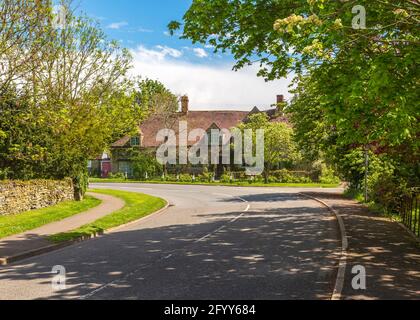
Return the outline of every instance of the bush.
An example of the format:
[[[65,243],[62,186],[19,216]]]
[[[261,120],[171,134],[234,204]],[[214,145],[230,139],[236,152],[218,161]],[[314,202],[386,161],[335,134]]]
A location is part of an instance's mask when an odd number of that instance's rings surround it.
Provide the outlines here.
[[[166,181],[171,182],[177,182],[178,180],[177,181],[177,176],[175,175],[166,175],[165,177]]]
[[[156,159],[153,155],[143,152],[139,152],[132,158],[133,168],[133,174],[134,178],[139,179],[144,179],[147,173],[148,177],[159,176],[163,173],[163,167]]]
[[[231,183],[231,176],[227,174],[223,174],[220,179],[221,182],[224,183]]]
[[[341,182],[339,178],[335,175],[335,173],[333,169],[330,169],[325,166],[325,167],[322,168],[322,172],[320,177],[319,179],[320,183],[325,184],[338,184]]]
[[[179,181],[182,182],[188,183],[193,182],[193,179],[191,175],[189,174],[183,174],[179,176]]]
[[[111,179],[126,179],[126,177],[124,173],[120,172],[116,173],[109,173],[108,178]]]

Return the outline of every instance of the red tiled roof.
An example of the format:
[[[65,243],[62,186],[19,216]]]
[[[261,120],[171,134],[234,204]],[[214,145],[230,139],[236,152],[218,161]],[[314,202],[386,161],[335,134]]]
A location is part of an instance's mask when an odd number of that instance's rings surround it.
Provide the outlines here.
[[[197,129],[202,129],[206,131],[214,124],[220,129],[231,129],[241,123],[250,113],[246,111],[189,111],[187,114],[179,113],[169,116],[152,116],[141,124],[140,128],[142,136],[141,146],[147,148],[157,147],[161,144],[156,142],[156,138],[159,131],[166,128],[169,129],[174,130],[178,137],[179,127],[179,121],[186,121],[188,124],[188,132]],[[130,137],[124,137],[111,146],[115,148],[127,146],[130,141]],[[271,121],[285,122],[285,119],[278,119],[273,118]],[[189,144],[195,144],[199,139],[196,141],[189,141]],[[270,113],[269,116],[273,116]]]
[[[236,111],[191,111],[186,114],[179,113],[168,119],[161,117],[153,117],[144,122],[140,127],[142,135],[142,147],[156,147],[160,144],[156,142],[156,138],[159,131],[165,128],[173,130],[178,134],[179,130],[179,121],[186,121],[188,125],[188,133],[196,129],[202,129],[206,131],[214,124],[220,129],[230,129],[237,126],[248,114],[248,112]],[[198,141],[190,141],[190,143],[194,143]]]

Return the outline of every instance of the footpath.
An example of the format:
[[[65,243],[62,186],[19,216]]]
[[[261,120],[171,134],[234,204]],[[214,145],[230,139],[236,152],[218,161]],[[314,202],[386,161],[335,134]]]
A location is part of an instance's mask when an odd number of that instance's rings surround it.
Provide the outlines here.
[[[342,294],[342,300],[362,299],[371,300],[420,300],[420,247],[419,242],[397,223],[387,218],[381,217],[372,212],[366,207],[337,193],[325,190],[317,192],[304,192],[308,195],[323,201],[332,208],[336,210],[343,219],[349,244],[347,255],[347,263]],[[356,274],[352,274],[352,269],[357,266],[363,266],[366,270],[366,290],[355,290],[352,285],[352,281]]]
[[[52,235],[59,233],[68,232],[95,221],[116,211],[124,207],[125,202],[118,198],[107,195],[94,193],[89,195],[101,200],[103,202],[98,206],[89,210],[56,222],[48,224],[36,229],[23,233],[5,238],[0,239],[0,265],[5,265],[16,261],[22,259],[47,252],[60,247],[60,244],[52,244],[47,238]],[[61,246],[69,245],[65,243]]]

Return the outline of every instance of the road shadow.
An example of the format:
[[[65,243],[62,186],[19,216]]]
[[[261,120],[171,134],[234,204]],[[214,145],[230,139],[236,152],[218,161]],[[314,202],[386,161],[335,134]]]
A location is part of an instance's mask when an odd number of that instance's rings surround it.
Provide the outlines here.
[[[245,299],[249,300],[268,299],[272,300],[293,299],[329,299],[333,290],[340,247],[337,234],[336,222],[326,210],[309,207],[300,208],[266,209],[251,210],[231,224],[232,217],[238,217],[242,212],[233,212],[212,216],[212,220],[203,223],[165,226],[147,229],[124,231],[107,235],[103,237],[4,268],[0,268],[0,298],[9,299],[15,294],[25,298],[28,281],[36,283],[40,291],[39,298],[68,299],[82,297],[88,299],[137,299],[152,300],[157,299],[176,300],[187,299],[212,300]],[[63,265],[67,272],[67,289],[57,292],[51,290],[51,268],[56,265]]]
[[[420,299],[420,247],[408,233],[396,223],[371,211],[366,207],[337,193],[330,193],[325,192],[304,192],[309,195],[325,201],[340,213],[344,220],[349,243],[348,262],[345,285],[343,292],[345,299]],[[351,272],[353,268],[359,265],[365,267],[367,275],[367,290],[354,290],[351,284],[354,276]]]

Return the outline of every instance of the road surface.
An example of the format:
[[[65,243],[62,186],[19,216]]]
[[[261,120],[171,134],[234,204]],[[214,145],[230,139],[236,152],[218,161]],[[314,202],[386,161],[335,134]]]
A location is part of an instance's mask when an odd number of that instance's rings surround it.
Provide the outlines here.
[[[299,195],[300,189],[274,188],[248,188],[201,186],[127,184],[95,184],[92,188],[105,188],[144,193],[164,198],[171,204],[167,210],[144,221],[136,223],[100,238],[85,242],[8,266],[0,268],[0,299],[140,299],[144,300],[213,299],[254,299],[330,299],[336,282],[338,258],[341,248],[340,235],[336,219],[329,211],[318,203]],[[66,287],[60,289],[52,285],[54,266],[63,266],[66,271]]]

